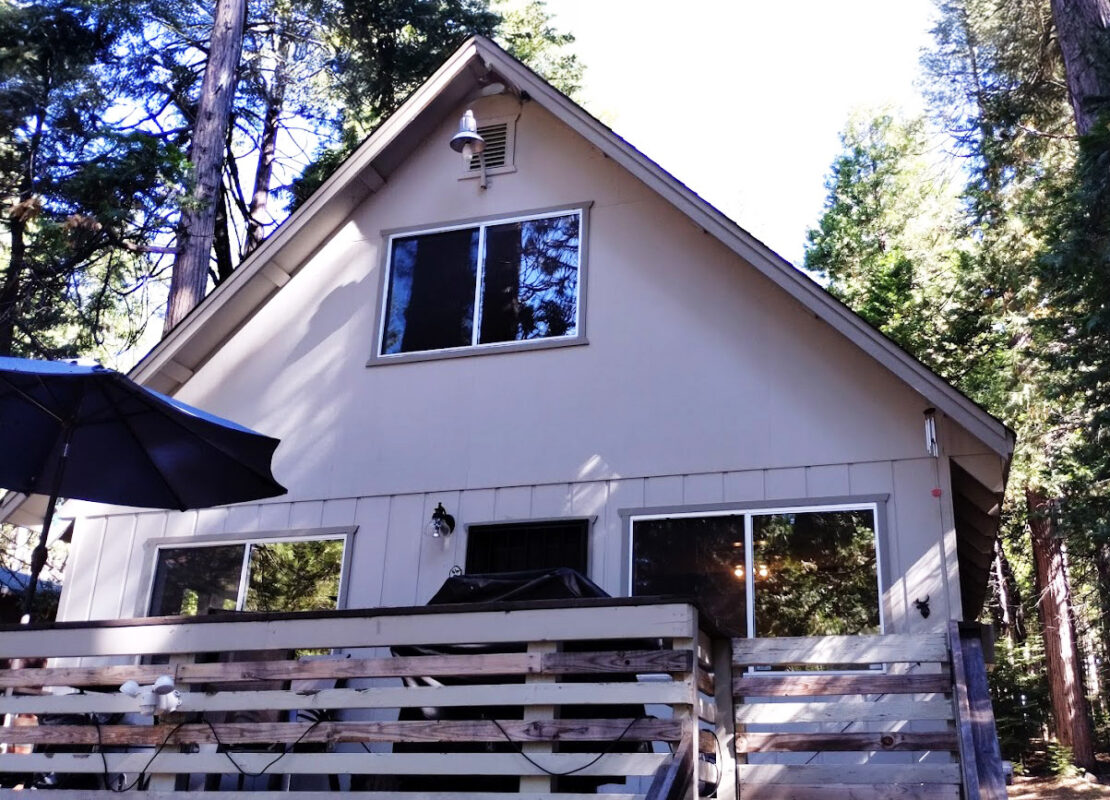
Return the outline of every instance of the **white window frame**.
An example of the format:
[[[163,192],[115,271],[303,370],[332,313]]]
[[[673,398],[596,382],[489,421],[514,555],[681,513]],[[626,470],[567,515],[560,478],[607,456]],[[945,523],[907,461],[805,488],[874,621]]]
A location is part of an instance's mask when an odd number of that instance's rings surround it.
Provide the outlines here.
[[[418,361],[531,349],[541,349],[587,344],[585,322],[587,262],[590,202],[527,211],[514,215],[495,215],[423,227],[382,231],[383,251],[374,349],[366,366],[413,361]],[[484,282],[486,229],[493,226],[577,214],[579,223],[578,272],[574,334],[533,339],[486,343],[480,343],[482,290]],[[387,354],[383,352],[388,314],[394,240],[399,239],[475,228],[479,230],[478,261],[476,269],[473,320],[470,343],[456,347]]]
[[[178,537],[153,540],[147,543],[148,554],[142,582],[147,588],[144,602],[138,616],[145,617],[151,614],[150,606],[153,599],[160,554],[163,549],[185,549],[240,545],[244,546],[235,611],[242,611],[245,604],[248,584],[250,554],[252,545],[323,540],[328,541],[342,541],[343,547],[340,566],[336,605],[336,610],[345,608],[348,588],[351,551],[355,527],[338,527],[301,531],[256,532],[249,535],[241,534],[229,534],[195,537]]]
[[[747,638],[757,638],[755,632],[755,605],[753,528],[753,517],[773,515],[846,511],[871,511],[874,523],[875,569],[878,595],[879,634],[886,633],[885,595],[882,541],[884,537],[882,530],[883,520],[879,501],[868,501],[839,503],[770,505],[738,505],[734,507],[716,506],[707,510],[685,509],[676,511],[646,512],[634,512],[628,516],[628,548],[626,566],[627,579],[625,589],[629,597],[633,595],[634,539],[636,522],[663,519],[698,518],[729,516],[744,516],[744,528],[746,618]]]

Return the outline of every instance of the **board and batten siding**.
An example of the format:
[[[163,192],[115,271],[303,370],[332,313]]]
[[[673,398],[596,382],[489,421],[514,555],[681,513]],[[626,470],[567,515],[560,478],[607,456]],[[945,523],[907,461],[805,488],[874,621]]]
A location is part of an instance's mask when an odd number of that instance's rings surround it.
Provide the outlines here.
[[[353,526],[347,606],[423,604],[465,555],[466,524],[572,516],[592,518],[589,573],[607,592],[625,593],[621,510],[716,503],[887,495],[883,555],[891,580],[887,588],[888,628],[901,632],[938,628],[960,608],[951,499],[931,491],[948,485],[944,461],[926,456],[921,417],[929,402],[541,107],[502,96],[475,101],[477,116],[516,117],[516,173],[491,176],[488,190],[460,177],[459,157],[447,147],[463,106],[445,120],[268,303],[242,325],[177,392],[176,397],[283,440],[275,456],[275,474],[291,493],[271,502],[179,514],[81,506],[62,602],[61,618],[75,620],[129,616],[146,612],[151,540]],[[588,205],[587,271],[583,302],[586,345],[366,366],[377,342],[386,232],[584,205]],[[962,455],[1001,476],[999,456],[942,417],[942,449],[950,437]],[[438,501],[457,517],[459,529],[445,542],[420,535]],[[906,609],[928,595],[933,613],[928,621]]]
[[[738,506],[782,500],[797,503],[832,497],[888,496],[880,506],[884,573],[890,576],[884,600],[888,632],[915,632],[933,629],[948,618],[950,581],[944,570],[944,526],[940,500],[930,495],[936,468],[933,458],[914,460],[665,476],[293,502],[273,502],[187,512],[151,512],[82,517],[71,554],[59,618],[67,620],[106,619],[146,615],[149,605],[154,547],[170,538],[178,545],[296,531],[306,533],[352,527],[343,597],[347,607],[423,605],[456,566],[464,566],[468,524],[571,517],[590,518],[589,576],[614,596],[625,594],[628,580],[626,558],[627,521],[621,514],[634,509],[734,503]],[[434,540],[422,531],[439,501],[452,511],[459,522],[454,536]],[[930,596],[933,614],[928,621],[905,611],[915,598]],[[923,493],[927,501],[912,500]]]

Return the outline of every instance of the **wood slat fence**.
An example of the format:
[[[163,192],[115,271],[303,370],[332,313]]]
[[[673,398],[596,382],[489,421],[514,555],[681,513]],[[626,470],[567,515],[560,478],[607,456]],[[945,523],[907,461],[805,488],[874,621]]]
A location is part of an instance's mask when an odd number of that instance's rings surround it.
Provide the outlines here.
[[[981,629],[953,622],[946,633],[915,636],[901,635],[733,640],[732,683],[738,780],[745,800],[865,800],[895,797],[918,800],[1005,799],[1006,791],[986,681]]]
[[[52,784],[58,797],[87,797],[109,786],[144,795],[264,797],[294,789],[305,799],[341,790],[363,798],[486,800],[508,796],[558,800],[641,798],[683,740],[697,743],[697,775],[704,786],[715,782],[714,685],[708,659],[709,639],[698,631],[697,610],[685,603],[585,601],[571,607],[540,603],[465,610],[383,610],[267,618],[248,615],[201,620],[120,621],[0,631],[0,659],[52,655],[51,666],[0,670],[0,710],[10,721],[39,723],[0,728],[0,797],[15,798],[15,786]],[[161,675],[173,676],[181,703],[176,712],[155,717],[138,715],[138,700],[118,691],[126,679],[149,685]]]
[[[585,800],[699,800],[704,797],[751,800],[825,800],[1006,798],[978,628],[956,624],[939,634],[727,640],[700,631],[697,610],[684,603],[624,599],[433,609],[388,609],[289,615],[238,615],[200,620],[129,620],[0,630],[0,659],[51,657],[50,666],[1,670],[0,800],[20,798],[15,787],[52,783],[54,796],[66,799],[106,794],[104,786],[149,798],[276,797],[292,789],[304,800],[329,797],[338,790],[366,800]],[[174,714],[140,716],[137,699],[118,692],[124,680],[149,684],[162,675],[173,676],[182,703]]]

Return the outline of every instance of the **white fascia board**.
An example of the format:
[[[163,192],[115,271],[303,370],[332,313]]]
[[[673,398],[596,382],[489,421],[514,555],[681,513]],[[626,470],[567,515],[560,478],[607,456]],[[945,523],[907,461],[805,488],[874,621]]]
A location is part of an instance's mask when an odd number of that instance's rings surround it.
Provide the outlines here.
[[[875,359],[938,408],[1006,459],[1012,455],[1015,435],[1003,424],[863,320],[846,306],[797,269],[572,101],[487,40],[477,40],[478,50],[488,65],[527,92],[546,109],[688,216],[694,223],[719,240],[808,309]]]

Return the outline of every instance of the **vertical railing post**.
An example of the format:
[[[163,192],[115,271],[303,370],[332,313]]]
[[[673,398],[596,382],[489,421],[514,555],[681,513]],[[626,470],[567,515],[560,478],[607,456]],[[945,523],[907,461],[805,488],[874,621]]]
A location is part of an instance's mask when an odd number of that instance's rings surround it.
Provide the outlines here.
[[[979,796],[985,800],[1005,800],[1007,793],[1001,753],[989,690],[983,641],[984,627],[977,623],[954,623],[955,635],[958,640],[964,666],[963,671],[966,687],[972,741],[979,786]]]
[[[552,791],[553,778],[547,775],[538,776],[521,776],[519,784],[520,792],[548,793]],[[554,719],[555,706],[525,706],[522,717],[526,721],[538,721]],[[527,649],[529,654],[541,654],[557,652],[558,647],[556,642],[531,642]],[[549,742],[532,742],[522,744],[522,751],[531,754],[552,752],[553,748]],[[552,675],[530,674],[525,677],[526,684],[554,683],[556,678]]]
[[[712,647],[714,682],[714,697],[717,716],[715,731],[719,777],[717,796],[720,800],[735,800],[739,799],[735,750],[735,709],[733,697],[732,658],[732,648],[731,639],[717,637],[712,640]]]
[[[683,676],[690,686],[687,702],[677,707],[674,712],[676,718],[682,722],[684,743],[689,743],[691,766],[690,788],[686,796],[691,800],[700,800],[699,781],[700,766],[699,751],[699,699],[698,674],[701,669],[699,654],[699,627],[697,610],[690,606],[691,616],[689,637],[677,638],[672,641],[672,648],[677,649],[688,649],[692,654],[690,672]]]

